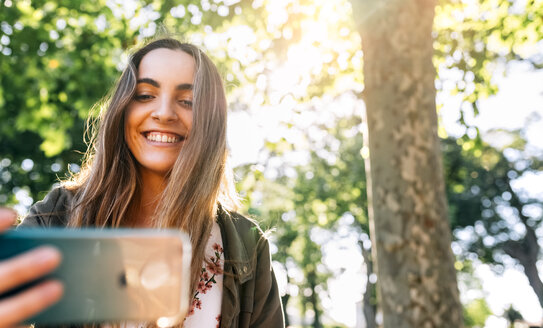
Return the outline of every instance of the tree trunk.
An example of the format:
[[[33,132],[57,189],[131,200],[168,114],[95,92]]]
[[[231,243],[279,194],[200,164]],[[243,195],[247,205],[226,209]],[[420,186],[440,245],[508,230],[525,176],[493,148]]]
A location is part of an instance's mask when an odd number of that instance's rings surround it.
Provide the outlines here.
[[[462,308],[459,299],[453,253],[450,248],[451,234],[447,216],[447,209],[440,149],[437,134],[437,120],[434,82],[436,75],[432,62],[433,51],[431,34],[435,4],[432,0],[352,0],[354,18],[361,35],[364,57],[365,99],[367,114],[369,157],[366,161],[370,223],[380,293],[379,304],[382,310],[385,328],[418,327],[463,327]]]
[[[311,292],[310,300],[314,313],[314,317],[312,327],[315,328],[321,328],[320,310],[318,304],[318,295],[315,289],[317,285],[316,280],[317,279],[316,274],[314,271],[310,271],[307,275],[308,282],[310,286]]]
[[[308,327],[307,320],[307,304],[306,302],[302,300],[300,308],[300,315],[301,323],[302,327]]]
[[[524,272],[528,279],[530,285],[538,298],[541,307],[543,307],[543,283],[540,278],[537,266],[537,262],[539,258],[540,248],[536,234],[533,228],[528,223],[528,218],[523,213],[523,205],[518,196],[511,186],[508,180],[508,191],[511,193],[512,197],[510,204],[515,208],[519,214],[520,221],[522,222],[526,230],[525,236],[521,239],[517,241],[510,240],[504,243],[503,249],[505,253],[518,261],[523,266]]]
[[[376,299],[376,288],[375,283],[370,283],[370,276],[374,273],[373,262],[371,256],[371,252],[365,249],[362,242],[360,242],[359,245],[361,247],[362,253],[366,267],[367,282],[366,283],[366,289],[363,296],[363,312],[366,323],[366,328],[377,328],[376,319],[377,308]]]
[[[532,289],[538,298],[540,304],[543,308],[543,284],[539,276],[538,270],[536,264],[538,259],[537,255],[532,257],[533,252],[537,254],[539,250],[539,246],[537,242],[537,238],[534,231],[530,226],[526,225],[526,236],[522,239],[518,241],[508,241],[505,243],[503,248],[506,254],[517,260],[522,266],[526,276]]]

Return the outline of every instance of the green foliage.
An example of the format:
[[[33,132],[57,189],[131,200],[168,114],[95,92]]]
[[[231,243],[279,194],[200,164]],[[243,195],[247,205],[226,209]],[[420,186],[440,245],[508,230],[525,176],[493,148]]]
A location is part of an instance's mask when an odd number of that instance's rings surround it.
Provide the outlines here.
[[[474,275],[474,266],[472,261],[457,259],[455,263],[455,268],[457,272],[459,288],[464,297],[463,302],[464,325],[467,327],[484,327],[487,318],[493,314],[488,305],[484,297],[485,295],[482,291],[481,281]]]
[[[31,1],[18,1],[0,10],[0,21],[2,25],[3,41],[0,68],[0,88],[2,96],[0,115],[0,158],[9,159],[10,165],[2,167],[1,203],[12,202],[8,197],[17,188],[27,186],[33,199],[39,199],[41,192],[49,190],[58,175],[62,177],[67,173],[68,163],[80,163],[80,155],[76,152],[86,150],[82,140],[85,120],[92,105],[104,95],[118,73],[115,62],[119,57],[118,51],[122,42],[126,42],[134,35],[118,25],[118,33],[107,35],[114,30],[101,30],[92,22],[101,14],[115,25],[122,22],[115,20],[111,11],[104,10],[105,1],[97,2],[93,5],[76,2]],[[35,165],[29,170],[25,170],[21,165],[25,159],[32,159]]]
[[[486,320],[492,313],[487,303],[484,298],[480,298],[472,301],[464,306],[464,325],[467,327],[479,327],[481,328],[485,326]]]
[[[311,158],[309,164],[299,169],[294,191],[297,196],[296,201],[300,209],[301,214],[310,225],[319,225],[326,228],[332,228],[339,218],[346,213],[352,214],[363,231],[369,232],[366,210],[367,206],[365,183],[365,172],[363,159],[360,154],[363,144],[363,138],[359,128],[362,123],[359,117],[354,116],[338,120],[336,125],[327,131],[329,141],[323,146],[310,153]],[[338,143],[340,149],[334,149]],[[354,132],[354,136],[349,135]]]
[[[500,132],[511,137],[511,142],[501,151],[490,146],[480,141],[477,145],[472,140],[460,139],[456,140],[450,139],[444,140],[444,158],[451,223],[453,230],[470,232],[469,238],[464,238],[458,241],[465,251],[464,256],[469,257],[474,254],[483,262],[494,264],[494,268],[499,271],[503,268],[504,252],[504,247],[509,241],[522,239],[523,235],[518,232],[518,225],[525,225],[535,230],[540,227],[543,219],[539,213],[543,208],[541,201],[519,193],[513,186],[515,179],[527,174],[543,171],[542,159],[535,156],[524,157],[522,145],[525,143],[517,133]],[[509,160],[504,154],[509,154]]]
[[[126,61],[124,53],[143,39],[154,34],[160,24],[174,26],[170,29],[174,34],[191,33],[201,27],[190,23],[195,15],[189,12],[182,17],[173,17],[171,9],[175,6],[187,6],[191,1],[135,1],[133,11],[124,6],[122,1],[53,1],[7,0],[0,2],[0,127],[0,160],[10,164],[0,166],[0,205],[19,203],[12,194],[21,189],[27,190],[32,200],[39,200],[57,179],[67,177],[69,164],[76,170],[81,163],[82,154],[86,149],[83,139],[85,122],[93,107],[113,85]],[[217,20],[216,8],[201,17],[202,22],[211,21],[217,24],[224,21],[223,17]],[[32,160],[35,165],[24,168],[22,163],[26,160]]]
[[[511,305],[504,311],[504,312],[503,316],[506,318],[509,323],[509,327],[514,327],[514,323],[518,321],[523,320],[523,317],[521,313]]]
[[[320,290],[326,291],[326,282],[330,275],[323,265],[321,247],[331,236],[330,232],[337,228],[339,220],[347,215],[355,218],[351,228],[362,233],[368,234],[368,225],[366,209],[365,173],[363,160],[360,154],[363,142],[360,126],[362,122],[360,116],[337,117],[334,124],[313,126],[324,133],[325,137],[314,141],[306,134],[306,139],[309,143],[315,142],[320,146],[312,145],[308,146],[308,160],[306,164],[300,164],[290,167],[284,159],[276,179],[265,179],[265,171],[277,169],[264,165],[252,165],[236,168],[236,176],[243,177],[237,186],[247,192],[245,210],[260,217],[264,225],[274,227],[273,239],[278,249],[277,253],[273,254],[273,259],[286,265],[287,272],[294,277],[293,271],[300,269],[305,277],[300,282],[290,279],[290,283],[298,285],[301,293],[305,291],[307,297],[301,296],[299,299],[302,317],[307,309],[318,306],[312,296]],[[266,149],[272,153],[266,158],[272,158],[281,154],[276,146]],[[319,292],[320,297],[326,297],[326,293]]]
[[[461,95],[464,103],[469,106],[459,108],[460,114],[459,122],[467,126],[465,119],[465,109],[469,108],[477,115],[479,101],[495,94],[498,90],[493,77],[500,69],[500,65],[506,65],[511,62],[520,61],[531,64],[534,68],[539,69],[543,68],[543,58],[538,54],[536,45],[543,37],[543,19],[540,13],[543,12],[543,2],[534,0],[525,1],[491,0],[468,1],[456,0],[441,0],[437,6],[434,24],[434,63],[438,71],[438,91]]]

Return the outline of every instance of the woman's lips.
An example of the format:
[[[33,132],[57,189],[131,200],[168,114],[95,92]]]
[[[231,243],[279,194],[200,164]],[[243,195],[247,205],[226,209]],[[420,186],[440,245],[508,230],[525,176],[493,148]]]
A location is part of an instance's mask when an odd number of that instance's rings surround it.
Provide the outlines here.
[[[168,143],[176,143],[185,140],[185,137],[178,134],[167,132],[162,132],[153,131],[149,132],[144,132],[143,135],[147,140],[155,142]]]

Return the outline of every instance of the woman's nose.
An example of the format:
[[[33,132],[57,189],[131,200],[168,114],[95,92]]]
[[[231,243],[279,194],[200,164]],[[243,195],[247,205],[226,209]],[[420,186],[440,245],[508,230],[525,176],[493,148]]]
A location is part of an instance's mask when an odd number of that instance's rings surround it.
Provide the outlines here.
[[[174,101],[169,99],[163,98],[153,112],[152,111],[151,117],[155,120],[162,122],[173,122],[179,120],[178,114],[176,113]]]

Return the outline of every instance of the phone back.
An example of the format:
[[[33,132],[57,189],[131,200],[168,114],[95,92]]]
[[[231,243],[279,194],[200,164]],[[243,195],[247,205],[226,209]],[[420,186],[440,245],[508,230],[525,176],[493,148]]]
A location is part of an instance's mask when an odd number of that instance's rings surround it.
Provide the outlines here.
[[[188,308],[189,296],[190,259],[191,255],[190,244],[187,234],[173,230],[125,229],[39,229],[25,228],[0,235],[0,259],[4,259],[39,246],[48,245],[57,247],[62,253],[63,259],[61,264],[54,272],[32,284],[48,278],[54,278],[63,282],[65,291],[62,299],[56,304],[26,322],[46,325],[90,322],[151,321],[162,327],[175,325],[183,320]],[[0,295],[0,299],[8,295]]]

